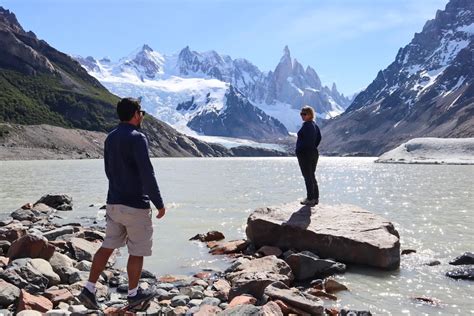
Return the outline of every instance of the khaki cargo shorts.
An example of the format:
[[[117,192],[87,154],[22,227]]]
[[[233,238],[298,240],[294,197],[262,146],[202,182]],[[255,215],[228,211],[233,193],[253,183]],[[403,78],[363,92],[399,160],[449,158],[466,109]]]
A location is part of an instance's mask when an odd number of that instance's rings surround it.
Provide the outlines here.
[[[152,242],[153,230],[151,214],[151,209],[140,209],[118,204],[107,204],[106,209],[106,235],[102,244],[102,248],[115,249],[127,245],[129,254],[135,256],[151,256],[152,252]]]

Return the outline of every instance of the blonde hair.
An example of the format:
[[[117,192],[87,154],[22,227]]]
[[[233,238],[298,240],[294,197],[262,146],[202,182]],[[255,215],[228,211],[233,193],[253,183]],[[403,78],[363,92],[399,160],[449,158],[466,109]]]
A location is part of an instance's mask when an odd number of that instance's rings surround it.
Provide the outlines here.
[[[314,109],[310,106],[308,105],[306,105],[302,107],[301,110],[302,113],[305,113],[310,115],[312,120],[316,119],[315,118],[315,113]]]

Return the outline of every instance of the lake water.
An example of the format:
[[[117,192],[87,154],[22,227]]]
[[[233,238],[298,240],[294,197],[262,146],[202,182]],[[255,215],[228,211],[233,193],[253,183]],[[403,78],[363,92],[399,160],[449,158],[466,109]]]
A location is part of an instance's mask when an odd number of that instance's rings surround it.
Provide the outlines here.
[[[322,157],[318,166],[317,175],[320,184],[321,202],[326,204],[347,203],[357,205],[385,217],[394,223],[401,236],[401,249],[416,249],[417,253],[402,257],[399,271],[387,272],[361,268],[351,268],[343,275],[335,277],[350,288],[350,292],[339,292],[337,302],[326,301],[326,306],[346,307],[371,310],[375,315],[461,315],[474,314],[474,287],[472,282],[451,280],[443,274],[452,267],[447,262],[466,251],[474,251],[474,166],[410,165],[375,164],[373,158],[330,158]],[[159,274],[192,274],[204,268],[225,269],[229,264],[223,257],[211,257],[201,243],[187,241],[196,234],[214,230],[222,231],[228,240],[244,237],[247,217],[254,208],[288,202],[304,197],[304,185],[295,158],[161,158],[152,160],[168,211],[163,220],[155,220],[154,256],[145,260],[145,268]],[[0,161],[0,215],[4,217],[26,202],[34,202],[45,193],[67,193],[74,198],[74,211],[60,213],[69,221],[81,221],[85,217],[102,219],[104,213],[97,208],[104,203],[107,186],[102,160],[70,161]],[[425,296],[441,300],[441,306],[437,307],[420,304],[411,299],[415,296]],[[432,260],[439,260],[441,265],[430,267],[422,264]],[[121,259],[119,265],[125,264]]]

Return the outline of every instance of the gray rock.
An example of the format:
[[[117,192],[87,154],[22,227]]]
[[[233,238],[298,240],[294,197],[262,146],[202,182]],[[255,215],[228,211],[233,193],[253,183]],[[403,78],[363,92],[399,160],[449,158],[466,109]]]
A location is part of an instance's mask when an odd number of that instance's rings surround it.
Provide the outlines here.
[[[201,299],[192,299],[188,302],[188,306],[191,307],[193,307],[200,306],[203,300]]]
[[[40,213],[36,211],[28,209],[18,209],[10,214],[11,217],[16,220],[21,221],[28,221],[35,222],[39,220]]]
[[[61,309],[53,309],[55,310],[51,310],[45,313],[45,315],[52,316],[67,316],[71,315],[71,312],[67,310]]]
[[[244,305],[239,305],[229,308],[218,313],[219,316],[249,316],[258,315],[260,311],[261,308],[253,305],[247,304],[242,304]]]
[[[59,275],[62,283],[71,284],[70,281],[71,276],[76,273],[80,272],[79,270],[73,267],[64,267],[57,269],[56,273]]]
[[[205,297],[202,301],[200,305],[201,306],[205,305],[218,306],[222,302],[219,299],[211,297]]]
[[[156,289],[155,291],[157,295],[158,300],[167,300],[171,299],[174,295],[171,294],[167,291],[163,289]]]
[[[128,283],[122,283],[124,284],[120,284],[117,288],[117,292],[122,293],[128,293]]]
[[[121,284],[128,284],[128,280],[125,276],[119,275],[118,276],[114,276],[110,278],[108,283],[110,287],[117,287]]]
[[[230,282],[232,287],[229,293],[229,300],[238,295],[246,293],[250,294],[258,299],[262,297],[265,287],[274,282],[280,281],[288,285],[294,278],[292,271],[286,262],[273,256],[268,256],[250,261],[245,261],[236,267],[233,272],[227,274],[227,278]]]
[[[312,209],[296,202],[280,206],[256,209],[248,218],[246,232],[248,239],[254,243],[257,248],[266,245],[274,246],[283,249],[308,250],[326,258],[333,258],[338,261],[362,264],[387,269],[397,269],[400,264],[400,248],[399,235],[392,224],[381,216],[369,212],[356,206],[348,205],[319,205]]]
[[[74,227],[70,226],[63,226],[65,227],[60,227],[56,229],[43,233],[43,236],[49,240],[55,240],[57,237],[74,233]]]
[[[81,238],[79,238],[73,237],[75,238],[71,238],[71,246],[74,252],[74,256],[76,260],[81,261],[83,260],[92,261],[93,257],[97,251],[100,247],[100,243],[93,243]]]
[[[156,285],[156,288],[159,289],[163,289],[168,291],[173,289],[174,287],[175,289],[175,285],[174,285],[170,283],[160,283]]]
[[[171,306],[175,307],[180,306],[186,306],[190,300],[189,296],[185,295],[177,295],[171,299]]]
[[[79,269],[81,271],[90,271],[92,264],[92,262],[84,260],[83,260],[79,262],[75,265],[75,268]]]
[[[184,287],[179,289],[180,293],[183,295],[189,296],[192,299],[202,299],[204,296],[203,291],[205,290],[201,287],[197,286],[192,286],[194,287]]]
[[[35,204],[35,206],[40,203],[42,203],[46,205],[55,209],[64,211],[71,210],[72,210],[72,197],[71,197],[67,195],[52,195],[48,194],[40,198]]]
[[[34,258],[29,261],[29,263],[32,267],[36,269],[44,276],[49,280],[49,286],[59,284],[61,281],[60,276],[54,272],[49,262],[43,259],[39,258]]]
[[[42,316],[42,313],[38,311],[32,310],[23,310],[16,314],[18,316]]]
[[[3,280],[0,280],[0,306],[7,306],[13,303],[19,298],[20,294],[20,289],[14,285],[7,282]]]
[[[89,272],[87,271],[73,271],[69,276],[68,283],[71,284],[82,281],[87,281],[89,276]]]
[[[457,257],[448,264],[455,265],[470,265],[474,264],[474,254],[471,252],[465,252],[465,253]]]
[[[72,313],[80,313],[82,314],[88,311],[88,309],[83,305],[70,305],[69,307],[69,311]]]
[[[151,272],[147,270],[143,269],[141,273],[141,274],[140,278],[155,279],[156,279],[156,276]]]
[[[452,270],[447,272],[445,275],[454,279],[473,280],[474,280],[474,267],[464,266]]]
[[[278,299],[288,304],[304,311],[313,315],[324,315],[323,301],[314,296],[305,293],[298,290],[294,288],[288,288],[288,286],[281,282],[276,282],[269,285],[265,290],[265,295],[267,295],[274,300]]]
[[[49,262],[54,272],[58,273],[58,271],[62,268],[68,268],[73,267],[74,263],[74,260],[73,260],[66,255],[60,253],[56,251],[55,251],[52,257],[50,258]]]
[[[302,280],[318,278],[323,278],[331,275],[335,273],[340,273],[344,272],[346,268],[344,264],[336,262],[331,260],[325,259],[320,259],[316,256],[308,255],[308,252],[304,253],[297,253],[291,255],[285,260],[291,268],[296,280]]]
[[[12,316],[13,314],[12,312],[7,309],[0,309],[0,315],[5,316]]]

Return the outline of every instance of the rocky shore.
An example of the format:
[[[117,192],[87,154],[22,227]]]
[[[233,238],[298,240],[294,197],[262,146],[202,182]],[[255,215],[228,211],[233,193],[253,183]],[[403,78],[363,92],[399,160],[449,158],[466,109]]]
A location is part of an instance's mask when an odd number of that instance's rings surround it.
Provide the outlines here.
[[[158,276],[144,269],[139,285],[144,288],[153,287],[158,295],[141,315],[371,315],[370,311],[339,310],[333,306],[338,292],[350,290],[331,276],[346,272],[346,263],[368,264],[353,253],[362,252],[379,268],[393,269],[398,266],[400,259],[398,235],[392,225],[379,217],[359,209],[353,209],[351,222],[346,222],[346,233],[336,231],[332,233],[328,222],[321,222],[320,214],[329,210],[336,213],[331,216],[342,216],[350,211],[350,206],[341,207],[319,206],[315,208],[299,207],[295,210],[296,203],[279,207],[258,209],[248,217],[247,239],[227,241],[222,233],[213,231],[190,238],[206,243],[212,255],[223,255],[229,257],[229,267],[224,272],[208,271],[198,271],[193,275],[166,275]],[[84,226],[80,223],[56,224],[55,219],[60,213],[73,210],[72,199],[65,195],[46,195],[34,203],[28,203],[11,213],[10,218],[0,222],[0,315],[81,315],[86,314],[133,315],[120,309],[125,305],[128,286],[127,274],[124,267],[119,268],[114,265],[116,256],[112,257],[98,284],[97,296],[104,309],[100,311],[89,311],[75,299],[88,277],[92,258],[104,237],[104,226]],[[448,272],[448,276],[455,278],[473,279],[473,253],[467,253],[452,261],[460,267]],[[337,250],[330,253],[322,246],[327,243]],[[359,227],[355,223],[362,218],[369,223]],[[267,239],[267,234],[273,234],[273,238]]]

